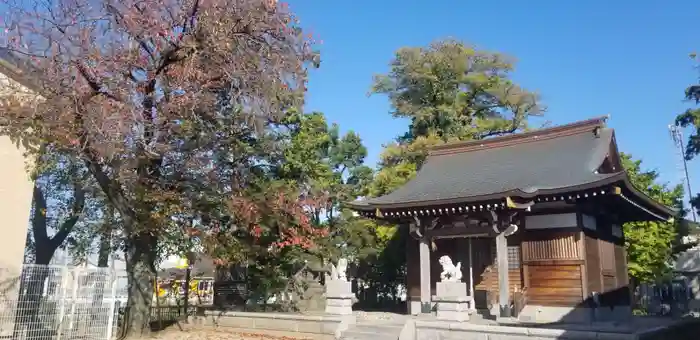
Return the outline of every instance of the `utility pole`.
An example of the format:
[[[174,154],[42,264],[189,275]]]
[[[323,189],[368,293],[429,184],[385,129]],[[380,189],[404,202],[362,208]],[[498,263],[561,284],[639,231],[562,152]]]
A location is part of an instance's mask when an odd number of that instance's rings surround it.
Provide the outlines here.
[[[669,125],[668,127],[671,134],[672,139],[674,143],[674,147],[678,148],[680,158],[681,158],[683,166],[684,176],[688,192],[689,200],[692,200],[693,196],[689,175],[683,142],[683,138],[682,133],[678,127],[674,125]],[[697,223],[697,218],[695,210],[691,204],[690,209],[692,215],[693,221]]]

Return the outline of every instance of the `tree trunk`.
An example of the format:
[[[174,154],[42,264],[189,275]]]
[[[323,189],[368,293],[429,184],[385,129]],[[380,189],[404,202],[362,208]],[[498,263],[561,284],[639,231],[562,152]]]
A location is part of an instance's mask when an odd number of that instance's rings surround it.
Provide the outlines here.
[[[112,205],[122,218],[126,234],[125,247],[125,255],[128,286],[127,292],[128,298],[121,331],[124,336],[144,336],[150,334],[150,315],[154,289],[153,283],[156,276],[155,264],[156,260],[157,235],[151,234],[140,226],[139,220],[133,208],[120,188],[119,183],[109,178],[95,163],[87,161],[88,167]]]
[[[128,284],[128,300],[124,323],[124,330],[126,335],[145,335],[150,332],[150,307],[152,302],[154,290],[156,251],[158,236],[154,230],[147,230],[150,219],[147,214],[152,210],[136,204],[144,204],[143,200],[135,199],[133,202],[125,192],[121,182],[115,177],[110,177],[108,170],[109,165],[105,164],[91,144],[88,138],[88,130],[84,122],[83,112],[79,110],[74,110],[75,123],[82,130],[79,134],[79,142],[83,145],[82,152],[87,167],[112,205],[119,213],[123,220],[126,237],[125,247]],[[160,177],[159,168],[162,164],[162,159],[152,159],[148,157],[143,157],[137,167],[137,176],[144,189],[152,188]],[[156,82],[153,78],[145,90],[143,118],[147,120],[152,120],[153,99],[156,93]],[[78,69],[83,77],[90,82],[94,92],[83,99],[88,101],[97,93],[101,92],[100,86],[90,76],[84,67],[79,64]],[[152,141],[154,134],[152,128],[145,128],[144,133],[144,145],[149,145]],[[139,146],[138,158],[150,154]],[[138,212],[149,212],[145,215]]]
[[[129,297],[127,305],[127,316],[125,322],[126,334],[134,336],[143,336],[150,333],[150,317],[154,291],[154,282],[157,273],[155,268],[156,254],[157,238],[147,233],[139,233],[126,241],[126,267],[128,279],[128,293]]]
[[[100,246],[98,250],[98,261],[97,266],[100,268],[107,268],[109,265],[109,257],[111,253],[111,245],[112,229],[110,225],[106,231],[105,230],[101,236],[100,242]]]
[[[108,209],[108,218],[105,222],[100,233],[100,243],[98,251],[98,261],[97,266],[101,269],[93,275],[96,281],[95,286],[95,295],[93,298],[92,307],[92,320],[91,322],[93,329],[98,328],[101,314],[100,311],[103,306],[105,287],[108,280],[110,284],[113,284],[116,279],[114,276],[114,267],[111,271],[107,269],[109,262],[109,257],[111,253],[111,242],[113,226],[113,209]],[[112,299],[111,303],[116,303]],[[110,297],[114,299],[115,295]]]

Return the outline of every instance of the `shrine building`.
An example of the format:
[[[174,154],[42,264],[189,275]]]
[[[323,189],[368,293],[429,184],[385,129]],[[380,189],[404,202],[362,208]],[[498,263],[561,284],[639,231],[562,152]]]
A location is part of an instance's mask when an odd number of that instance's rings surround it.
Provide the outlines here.
[[[455,143],[434,147],[413,179],[387,195],[350,202],[349,207],[365,217],[389,221],[409,230],[411,237],[407,245],[407,297],[409,314],[432,313],[435,289],[442,268],[437,259],[447,254],[455,263],[460,262],[466,289],[464,295],[472,298],[471,310],[497,317],[518,317],[520,321],[541,322],[601,320],[631,315],[631,299],[622,224],[631,221],[672,221],[677,212],[651,199],[632,185],[621,163],[613,129],[606,127],[606,116],[561,126],[482,140]]]

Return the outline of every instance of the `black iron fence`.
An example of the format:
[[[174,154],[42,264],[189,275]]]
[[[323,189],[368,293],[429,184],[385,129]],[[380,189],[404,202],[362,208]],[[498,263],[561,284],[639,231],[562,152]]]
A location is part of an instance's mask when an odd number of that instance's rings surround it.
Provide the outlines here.
[[[152,331],[156,331],[164,329],[179,322],[186,320],[187,316],[193,316],[198,308],[197,306],[189,306],[186,311],[185,306],[155,306],[150,308],[149,325]],[[129,322],[128,317],[128,306],[120,306],[118,310],[118,316],[117,323],[118,331],[116,337],[117,339],[121,339],[125,338],[127,329],[126,326]]]

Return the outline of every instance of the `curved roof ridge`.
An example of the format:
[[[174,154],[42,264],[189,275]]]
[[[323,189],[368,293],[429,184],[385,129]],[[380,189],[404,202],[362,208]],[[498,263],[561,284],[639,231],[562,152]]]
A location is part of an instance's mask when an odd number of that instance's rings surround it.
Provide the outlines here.
[[[606,115],[572,123],[541,129],[480,140],[463,141],[450,143],[431,147],[429,151],[429,156],[467,152],[491,148],[498,148],[505,147],[526,142],[562,137],[580,133],[592,131],[596,128],[605,128],[607,119],[609,119],[609,115]]]

